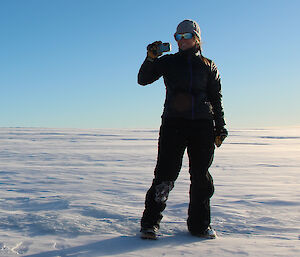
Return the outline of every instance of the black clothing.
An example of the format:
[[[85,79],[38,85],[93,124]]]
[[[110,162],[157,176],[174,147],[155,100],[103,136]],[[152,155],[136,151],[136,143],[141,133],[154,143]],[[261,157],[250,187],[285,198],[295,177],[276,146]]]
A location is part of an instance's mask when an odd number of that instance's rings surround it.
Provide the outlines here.
[[[210,223],[210,209],[209,198],[212,196],[214,191],[213,180],[208,170],[213,160],[214,148],[213,122],[210,120],[190,120],[179,118],[169,118],[163,120],[160,130],[160,135],[159,139],[157,164],[155,170],[155,176],[153,183],[146,196],[145,209],[141,223],[142,227],[158,227],[162,217],[162,212],[165,208],[168,195],[172,189],[181,169],[183,155],[186,147],[189,159],[189,169],[191,181],[190,192],[190,201],[188,215],[188,227],[190,231],[197,232],[201,232],[205,230]]]
[[[179,117],[189,119],[207,119],[214,120],[216,127],[223,127],[225,124],[222,103],[222,98],[219,72],[214,62],[202,56],[200,51],[196,47],[185,51],[180,51],[176,54],[166,55],[151,61],[146,59],[139,70],[138,79],[138,83],[142,85],[146,85],[151,83],[163,76],[164,82],[166,86],[166,98],[164,106],[164,111],[162,117]]]
[[[190,232],[194,234],[201,234],[210,226],[210,199],[214,192],[213,180],[208,170],[213,160],[215,146],[214,145],[215,138],[214,129],[223,128],[225,124],[223,111],[220,78],[217,68],[212,61],[202,56],[199,48],[195,47],[185,51],[180,51],[175,54],[163,56],[154,60],[146,59],[139,70],[138,83],[142,85],[146,85],[151,83],[163,76],[166,89],[166,97],[159,138],[157,164],[154,173],[154,180],[146,195],[145,208],[141,222],[142,228],[159,228],[159,224],[162,218],[162,212],[165,208],[169,193],[172,189],[181,169],[183,156],[186,148],[189,159],[189,170],[191,182],[190,189],[190,199],[187,224]]]

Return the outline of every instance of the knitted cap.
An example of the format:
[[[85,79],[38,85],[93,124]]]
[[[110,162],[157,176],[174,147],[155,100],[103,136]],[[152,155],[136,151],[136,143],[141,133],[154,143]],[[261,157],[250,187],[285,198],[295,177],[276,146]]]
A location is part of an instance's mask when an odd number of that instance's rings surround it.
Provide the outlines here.
[[[201,41],[201,33],[199,25],[195,21],[191,20],[185,20],[180,23],[179,24],[177,27],[176,33],[192,33],[197,36],[200,41]]]

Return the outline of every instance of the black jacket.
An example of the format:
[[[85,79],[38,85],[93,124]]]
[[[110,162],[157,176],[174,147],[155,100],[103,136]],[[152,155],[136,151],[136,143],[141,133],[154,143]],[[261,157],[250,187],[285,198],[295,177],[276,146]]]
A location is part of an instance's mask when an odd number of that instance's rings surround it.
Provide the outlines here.
[[[213,119],[216,127],[221,127],[225,125],[222,103],[222,99],[220,78],[218,70],[214,62],[202,56],[198,49],[194,48],[184,51],[180,51],[175,54],[165,55],[152,61],[146,58],[141,67],[138,74],[138,84],[145,85],[152,83],[157,80],[162,76],[166,87],[166,96],[162,118],[171,117],[177,117],[189,119]]]

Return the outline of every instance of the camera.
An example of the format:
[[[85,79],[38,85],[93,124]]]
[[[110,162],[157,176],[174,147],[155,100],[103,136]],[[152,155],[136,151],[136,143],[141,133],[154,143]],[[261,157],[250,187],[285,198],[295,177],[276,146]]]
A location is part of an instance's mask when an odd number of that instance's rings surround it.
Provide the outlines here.
[[[171,51],[171,44],[169,43],[161,43],[163,44],[159,44],[157,47],[157,52],[160,53],[167,52]]]

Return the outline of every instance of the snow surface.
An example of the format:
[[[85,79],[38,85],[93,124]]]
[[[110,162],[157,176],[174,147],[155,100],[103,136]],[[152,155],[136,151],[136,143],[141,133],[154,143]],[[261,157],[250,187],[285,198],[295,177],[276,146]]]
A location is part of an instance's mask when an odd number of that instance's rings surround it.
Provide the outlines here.
[[[231,130],[230,135],[222,147],[216,150],[215,159],[210,171],[214,178],[216,192],[212,199],[212,224],[219,236],[216,240],[203,240],[189,235],[186,228],[189,182],[188,165],[186,155],[181,173],[170,196],[161,226],[161,235],[158,241],[143,241],[138,236],[140,217],[143,211],[145,194],[151,183],[156,160],[158,131],[146,129],[125,130],[89,129],[0,128],[0,252],[0,256],[33,256],[37,257],[80,256],[257,256],[300,256],[300,126],[291,128]]]

